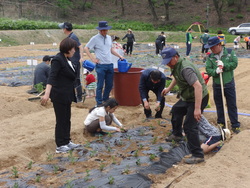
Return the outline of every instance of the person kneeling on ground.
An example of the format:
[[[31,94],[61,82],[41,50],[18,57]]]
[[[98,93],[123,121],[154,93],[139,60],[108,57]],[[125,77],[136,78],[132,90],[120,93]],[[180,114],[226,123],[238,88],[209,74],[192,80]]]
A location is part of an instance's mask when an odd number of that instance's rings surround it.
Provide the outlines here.
[[[201,144],[201,148],[202,148],[204,153],[207,153],[217,148],[220,149],[220,145],[223,144],[223,141],[229,139],[231,135],[230,131],[227,129],[222,129],[220,126],[219,128],[214,126],[210,124],[206,118],[202,115],[200,120],[198,123],[198,129],[200,133],[206,137],[206,140]]]
[[[165,97],[161,95],[162,90],[165,88],[166,80],[166,76],[160,71],[156,69],[150,68],[143,71],[140,79],[139,88],[140,95],[143,107],[144,107],[144,113],[148,119],[152,119],[152,111],[149,104],[149,96],[148,94],[150,90],[153,91],[157,98],[157,100],[155,106],[155,112],[156,110],[155,118],[162,118],[162,112],[164,108],[165,104]]]
[[[114,113],[118,106],[118,102],[113,98],[109,98],[103,105],[104,106],[94,107],[91,109],[90,109],[89,113],[86,118],[84,122],[85,127],[87,131],[88,132],[92,134],[104,135],[107,133],[102,130],[121,132],[121,129],[116,127],[110,126],[107,125],[111,125],[114,120],[115,125],[116,123],[119,127],[123,127],[122,123],[115,117]]]

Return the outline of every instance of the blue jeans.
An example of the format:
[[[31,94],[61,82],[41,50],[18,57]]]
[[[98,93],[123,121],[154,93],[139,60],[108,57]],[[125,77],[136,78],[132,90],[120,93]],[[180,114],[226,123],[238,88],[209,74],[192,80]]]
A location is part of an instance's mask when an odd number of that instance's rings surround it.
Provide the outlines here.
[[[189,55],[191,51],[191,42],[189,45],[188,42],[186,42],[186,49],[187,47],[186,52],[186,56],[190,56]]]
[[[96,64],[96,65],[97,81],[96,98],[97,105],[101,105],[102,103],[103,102],[108,100],[109,98],[110,91],[112,90],[113,84],[113,77],[114,73],[113,64]],[[105,85],[104,91],[102,95],[102,93],[104,85]]]
[[[232,81],[224,85],[224,93],[226,100],[227,107],[228,113],[232,128],[235,128],[240,127],[240,123],[238,121],[238,112],[236,102],[236,98],[235,83],[233,78]],[[225,120],[223,106],[222,95],[221,90],[221,86],[222,85],[213,83],[214,100],[215,102],[217,113],[217,123],[225,124]]]

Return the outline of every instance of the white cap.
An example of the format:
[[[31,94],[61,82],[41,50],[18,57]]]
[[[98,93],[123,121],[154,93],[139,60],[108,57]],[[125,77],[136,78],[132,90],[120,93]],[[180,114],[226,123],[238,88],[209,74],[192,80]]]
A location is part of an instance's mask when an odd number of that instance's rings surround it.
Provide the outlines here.
[[[86,69],[84,69],[83,72],[83,74],[89,73],[90,72]]]

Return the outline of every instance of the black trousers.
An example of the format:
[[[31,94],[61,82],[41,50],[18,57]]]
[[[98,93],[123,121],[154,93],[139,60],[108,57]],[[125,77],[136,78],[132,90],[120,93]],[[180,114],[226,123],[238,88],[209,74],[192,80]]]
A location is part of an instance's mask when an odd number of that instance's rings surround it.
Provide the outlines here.
[[[161,41],[157,41],[155,42],[156,50],[156,54],[159,54],[160,52],[161,50],[162,52],[163,46]]]
[[[196,119],[194,117],[195,102],[187,102],[180,99],[177,103],[173,105],[171,112],[172,112],[172,116],[171,121],[173,129],[173,135],[178,136],[182,136],[182,124],[183,124],[183,128],[186,135],[187,139],[188,146],[191,153],[194,157],[199,157],[203,158],[204,156],[203,150],[201,149],[200,144],[198,132],[198,128]],[[207,105],[208,101],[208,95],[202,99],[201,109],[202,113],[204,109]],[[183,122],[184,116],[186,116],[184,122],[184,124]]]
[[[57,103],[59,102],[53,102],[53,105],[56,118],[55,135],[55,140],[57,147],[59,147],[63,145],[67,145],[69,143],[71,139],[70,139],[71,121],[70,122],[71,116],[71,103],[67,104]]]
[[[128,56],[128,54],[132,54],[133,48],[133,42],[127,42],[126,52]]]

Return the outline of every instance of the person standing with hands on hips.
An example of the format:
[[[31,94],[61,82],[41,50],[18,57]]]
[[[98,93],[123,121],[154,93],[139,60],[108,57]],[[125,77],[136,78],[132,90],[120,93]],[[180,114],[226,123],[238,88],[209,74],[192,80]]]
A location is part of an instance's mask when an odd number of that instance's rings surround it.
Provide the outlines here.
[[[83,47],[78,38],[72,30],[73,30],[73,27],[71,23],[65,22],[58,25],[63,31],[65,35],[66,35],[70,38],[76,41],[77,45],[76,51],[72,57],[71,56],[71,61],[73,64],[75,68],[77,75],[77,77],[74,84],[75,86],[77,98],[77,102],[82,102],[82,95],[83,95],[81,82],[80,77],[80,72],[81,66],[80,62],[83,62]]]
[[[56,118],[55,139],[57,147],[56,149],[56,153],[66,153],[75,148],[81,146],[78,144],[74,144],[71,140],[70,135],[71,123],[70,118],[71,120],[71,105],[72,101],[76,103],[76,98],[75,93],[74,84],[77,74],[77,73],[70,59],[74,54],[77,47],[77,43],[73,39],[69,38],[66,38],[60,42],[60,52],[52,59],[51,66],[51,70],[49,78],[46,86],[45,95],[41,99],[41,104],[45,105],[50,97],[52,102]]]
[[[129,28],[127,33],[122,39],[123,41],[126,37],[127,39],[126,54],[131,56],[132,55],[133,47],[134,42],[135,44],[135,40],[134,33],[133,35],[131,28],[130,30]]]
[[[107,21],[100,21],[98,27],[95,28],[99,30],[99,33],[91,38],[84,48],[84,49],[86,53],[93,63],[97,63],[95,68],[97,75],[97,81],[96,100],[97,106],[102,105],[102,103],[108,100],[109,99],[110,91],[112,90],[113,84],[113,79],[114,71],[111,54],[112,54],[118,57],[123,61],[124,57],[118,54],[112,47],[112,41],[111,36],[108,35],[108,31],[113,27],[109,26]],[[90,53],[90,49],[94,49],[95,53],[95,57]],[[102,93],[104,85],[105,84],[104,92]]]
[[[162,95],[166,94],[177,84],[179,88],[180,92],[180,100],[174,104],[171,110],[172,116],[171,120],[173,132],[170,136],[166,138],[167,143],[173,141],[171,140],[180,141],[183,139],[182,130],[182,123],[187,139],[188,147],[192,155],[190,158],[185,158],[184,161],[185,163],[192,164],[199,163],[204,161],[204,154],[202,149],[201,149],[198,132],[198,122],[201,118],[202,113],[204,109],[207,105],[208,99],[208,93],[207,88],[201,75],[197,67],[190,61],[184,58],[180,58],[179,54],[177,52],[174,48],[165,48],[161,54],[163,59],[162,64],[167,66],[171,69],[173,77],[174,77],[168,88],[166,88],[162,91]],[[183,124],[184,115],[186,117]]]
[[[206,64],[206,71],[208,75],[213,77],[213,83],[214,101],[216,106],[217,112],[217,123],[222,125],[223,129],[225,125],[225,119],[223,105],[222,93],[221,88],[221,84],[223,84],[227,107],[229,118],[231,122],[232,131],[235,133],[240,133],[240,123],[238,120],[238,112],[236,102],[236,94],[234,76],[233,70],[237,68],[238,63],[238,59],[235,53],[232,49],[228,49],[222,46],[220,39],[216,37],[209,38],[208,43],[205,47],[210,49],[212,52],[207,59]],[[222,74],[223,83],[220,82],[220,74]]]

